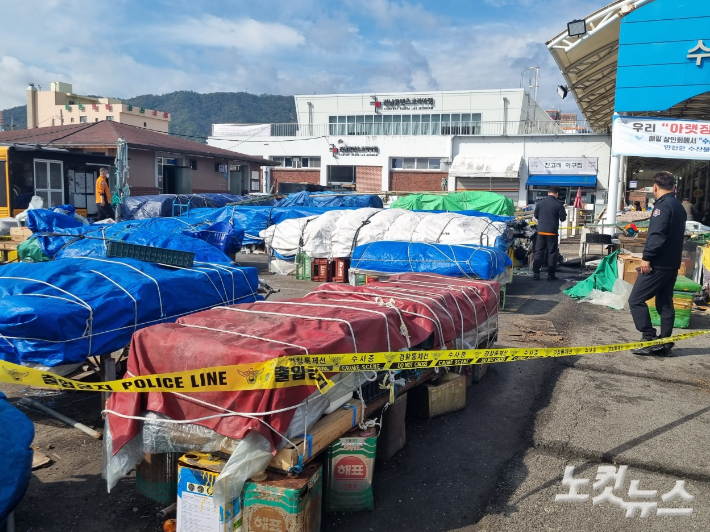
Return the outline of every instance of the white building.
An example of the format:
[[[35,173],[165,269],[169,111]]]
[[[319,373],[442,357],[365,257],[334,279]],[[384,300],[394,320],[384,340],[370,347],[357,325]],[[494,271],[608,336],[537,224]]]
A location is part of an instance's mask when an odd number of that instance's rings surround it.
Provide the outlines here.
[[[522,206],[533,200],[552,183],[566,188],[568,200],[572,201],[578,187],[582,187],[585,203],[605,203],[610,161],[610,137],[606,135],[571,133],[555,121],[523,89],[448,91],[405,93],[295,96],[297,124],[215,124],[207,144],[275,160],[282,165],[267,172],[257,189],[278,191],[279,185],[285,183],[302,183],[367,192],[395,191],[493,190],[513,198]],[[252,191],[256,191],[257,183],[252,181]]]

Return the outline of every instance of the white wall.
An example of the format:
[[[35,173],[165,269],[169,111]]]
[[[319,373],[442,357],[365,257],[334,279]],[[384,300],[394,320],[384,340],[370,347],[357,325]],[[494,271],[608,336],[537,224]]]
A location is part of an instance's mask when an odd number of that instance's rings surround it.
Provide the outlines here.
[[[387,190],[389,183],[389,175],[390,159],[394,157],[425,157],[451,159],[452,136],[332,136],[324,138],[314,138],[272,137],[260,138],[258,142],[242,142],[235,149],[242,153],[267,158],[278,156],[308,156],[321,157],[321,184],[327,185],[327,165],[364,166],[382,166],[382,190]],[[330,149],[331,143],[337,147],[348,146],[375,146],[379,148],[379,155],[374,156],[356,155],[341,155],[334,157]],[[229,150],[240,140],[210,139],[207,144]],[[442,165],[442,171],[448,171],[448,166]]]
[[[341,115],[375,114],[375,109],[372,103],[372,96],[376,96],[381,101],[392,98],[435,98],[434,109],[413,110],[409,111],[399,110],[380,110],[381,115],[460,113],[482,113],[482,122],[503,121],[503,98],[507,98],[510,102],[507,120],[520,121],[523,111],[523,89],[504,89],[499,90],[410,92],[400,93],[339,94],[327,95],[305,95],[295,96],[298,122],[302,124],[309,124],[309,101],[313,107],[313,124],[328,124],[330,116]]]
[[[597,192],[606,192],[609,181],[609,176],[611,145],[611,137],[606,135],[568,135],[535,136],[483,137],[470,136],[453,138],[452,158],[459,154],[487,157],[494,156],[500,158],[523,159],[520,171],[519,206],[524,206],[527,202],[527,192],[526,183],[529,176],[528,161],[530,157],[554,157],[558,158],[573,157],[598,157]]]
[[[258,139],[208,139],[209,145],[238,151],[245,154],[268,158],[276,156],[321,156],[321,184],[327,185],[327,165],[382,166],[382,185],[384,191],[388,188],[390,159],[394,157],[434,157],[451,160],[459,154],[515,159],[523,159],[520,171],[519,205],[524,206],[527,201],[526,183],[529,173],[527,164],[530,157],[598,157],[597,191],[606,191],[609,179],[611,137],[606,135],[563,135],[507,136],[333,136],[324,138],[262,137]],[[377,146],[381,152],[376,156],[332,156],[329,145]],[[448,166],[442,165],[442,170],[447,172]],[[449,187],[455,187],[455,183],[450,182]]]

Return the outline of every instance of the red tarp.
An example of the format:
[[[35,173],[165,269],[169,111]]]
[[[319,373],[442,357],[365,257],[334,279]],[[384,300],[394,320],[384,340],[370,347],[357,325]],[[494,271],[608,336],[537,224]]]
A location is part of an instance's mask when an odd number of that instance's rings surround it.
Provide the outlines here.
[[[296,299],[220,307],[181,318],[174,324],[157,325],[135,332],[131,343],[127,372],[134,376],[183,371],[226,365],[263,361],[288,355],[368,352],[407,349],[407,338],[400,330],[401,320],[396,309],[356,301],[336,305]],[[315,391],[315,387],[303,386],[284,389],[233,392],[171,393],[113,393],[107,408],[126,415],[139,416],[145,411],[160,412],[174,419],[192,419],[224,413],[224,409],[248,413],[272,411],[298,404]],[[230,438],[241,439],[249,430],[258,430],[275,447],[281,438],[257,420],[235,415],[195,422]],[[138,433],[140,422],[108,414],[114,454]],[[289,410],[283,413],[261,417],[279,431],[286,432],[295,411]],[[421,343],[430,333],[411,322],[407,327],[411,342]],[[191,401],[189,397],[214,405],[208,406]]]
[[[304,299],[343,301],[353,300],[376,301],[382,304],[390,303],[401,309],[406,316],[435,336],[435,345],[438,347],[461,336],[462,332],[472,331],[497,315],[500,289],[500,284],[493,281],[479,281],[451,278],[433,274],[408,273],[395,275],[387,281],[375,282],[362,286],[355,287],[348,285],[333,283],[321,285]]]
[[[269,360],[282,356],[310,354],[364,353],[406,349],[422,343],[434,334],[438,345],[452,340],[480,326],[497,313],[500,286],[497,282],[464,280],[431,274],[410,274],[394,275],[389,281],[373,283],[360,287],[338,284],[324,284],[305,298],[220,307],[181,318],[176,323],[157,325],[135,332],[131,343],[127,373],[134,376],[173,372]],[[107,408],[125,415],[140,416],[145,410],[162,413],[174,419],[187,420],[224,413],[224,409],[249,413],[266,412],[297,405],[316,390],[311,385],[281,389],[236,392],[170,393],[115,393],[110,400]],[[275,449],[281,438],[257,420],[238,416],[229,416],[194,422],[233,439],[243,438],[249,430],[256,430],[265,436]],[[114,454],[139,432],[140,422],[108,414]],[[293,417],[293,409],[282,413],[260,417],[281,433],[286,431]],[[375,294],[381,298],[376,302],[367,294]]]

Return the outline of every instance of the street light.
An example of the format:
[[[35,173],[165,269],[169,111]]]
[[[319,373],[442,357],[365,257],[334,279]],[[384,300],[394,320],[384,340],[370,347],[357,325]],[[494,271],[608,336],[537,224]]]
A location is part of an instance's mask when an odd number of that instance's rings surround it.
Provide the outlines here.
[[[557,92],[559,96],[563,99],[567,97],[569,90],[569,86],[559,85],[557,89]]]
[[[574,20],[568,23],[568,35],[571,37],[577,37],[585,35],[587,33],[586,20]]]

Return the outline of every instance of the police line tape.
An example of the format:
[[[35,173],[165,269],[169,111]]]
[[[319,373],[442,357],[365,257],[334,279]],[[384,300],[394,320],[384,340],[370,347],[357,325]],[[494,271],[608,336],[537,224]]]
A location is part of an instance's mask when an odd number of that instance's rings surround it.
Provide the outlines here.
[[[273,359],[268,361],[132,377],[100,383],[90,383],[64,378],[50,372],[0,361],[0,381],[42,388],[88,391],[121,392],[217,392],[277,389],[306,385],[315,386],[323,393],[334,384],[324,373],[346,372],[420,370],[560,357],[612,353],[670,343],[710,334],[710,329],[677,335],[672,337],[653,341],[595,346],[548,348],[501,348],[483,349],[404,351],[369,353],[298,355]]]

